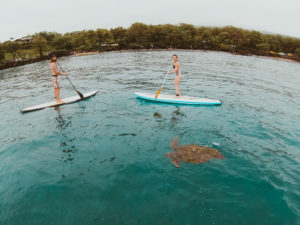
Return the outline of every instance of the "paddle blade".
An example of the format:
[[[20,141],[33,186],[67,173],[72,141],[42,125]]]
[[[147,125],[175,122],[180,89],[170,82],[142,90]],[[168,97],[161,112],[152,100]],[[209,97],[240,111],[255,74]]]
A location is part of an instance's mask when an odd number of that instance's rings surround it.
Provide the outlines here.
[[[155,96],[155,99],[157,99],[157,98],[160,93],[162,89],[161,87],[157,92]]]
[[[84,97],[82,93],[78,91],[77,92],[81,99],[85,98]]]

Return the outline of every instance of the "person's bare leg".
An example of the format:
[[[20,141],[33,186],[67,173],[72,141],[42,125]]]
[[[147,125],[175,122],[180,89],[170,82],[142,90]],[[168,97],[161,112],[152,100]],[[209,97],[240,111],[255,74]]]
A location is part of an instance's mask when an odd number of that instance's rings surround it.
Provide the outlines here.
[[[180,84],[181,76],[177,75],[176,74],[174,85],[175,83],[176,95],[180,95],[179,82]]]
[[[57,88],[57,96],[56,101],[60,103],[64,103],[63,102],[60,98],[60,88]]]
[[[60,95],[60,89],[59,88],[55,88],[55,94],[56,102],[58,103],[62,103],[63,102],[60,98],[59,93]]]
[[[54,91],[56,102],[58,102],[58,95],[57,88],[55,88]]]

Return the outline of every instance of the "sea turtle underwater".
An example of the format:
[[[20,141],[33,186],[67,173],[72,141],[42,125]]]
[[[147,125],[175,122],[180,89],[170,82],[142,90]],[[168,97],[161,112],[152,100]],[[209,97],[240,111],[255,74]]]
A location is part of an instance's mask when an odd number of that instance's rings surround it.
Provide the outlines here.
[[[193,144],[183,146],[179,146],[177,137],[176,137],[171,141],[170,145],[173,149],[175,151],[171,153],[167,153],[166,156],[167,157],[171,158],[171,162],[177,167],[180,167],[180,161],[190,163],[196,164],[203,163],[213,158],[224,159],[226,158],[216,149],[210,147],[200,146]]]

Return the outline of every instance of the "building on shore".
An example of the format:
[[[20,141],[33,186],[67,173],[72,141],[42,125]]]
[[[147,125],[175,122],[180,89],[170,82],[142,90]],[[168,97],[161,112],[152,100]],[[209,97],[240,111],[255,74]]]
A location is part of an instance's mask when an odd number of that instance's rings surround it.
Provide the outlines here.
[[[27,37],[23,37],[15,40],[16,41],[23,44],[28,44],[32,42],[33,41],[33,37],[31,36],[25,36]]]

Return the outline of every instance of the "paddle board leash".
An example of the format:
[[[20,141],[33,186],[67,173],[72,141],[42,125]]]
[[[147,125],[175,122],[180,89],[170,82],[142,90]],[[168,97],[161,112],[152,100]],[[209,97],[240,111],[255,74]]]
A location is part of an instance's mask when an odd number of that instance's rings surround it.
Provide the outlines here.
[[[155,98],[156,100],[158,96],[162,90],[163,87],[166,80],[168,74],[170,70],[173,63],[172,61],[171,63],[165,77],[163,82],[160,88],[157,92],[155,96]]]
[[[84,98],[83,94],[77,90],[70,80],[67,75],[65,75],[68,80],[73,88],[77,93],[80,97],[82,100]],[[57,63],[62,71],[64,72],[62,73],[65,73],[63,69],[58,62]]]

